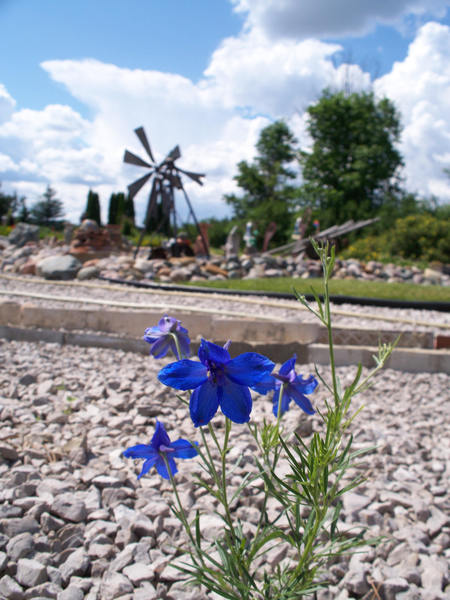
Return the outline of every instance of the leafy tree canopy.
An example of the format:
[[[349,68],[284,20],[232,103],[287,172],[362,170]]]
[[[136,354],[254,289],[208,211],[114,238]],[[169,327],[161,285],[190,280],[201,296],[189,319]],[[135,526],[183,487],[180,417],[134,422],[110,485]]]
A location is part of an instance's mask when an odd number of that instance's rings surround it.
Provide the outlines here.
[[[19,199],[16,192],[12,193],[4,193],[1,189],[1,183],[0,186],[0,217],[6,217],[11,220],[13,214],[16,212],[21,202],[24,202],[24,198]]]
[[[64,214],[63,202],[55,197],[57,193],[50,185],[47,185],[46,191],[42,195],[42,199],[35,203],[31,208],[31,216],[34,222],[40,225],[49,226],[54,225]]]
[[[302,203],[319,210],[322,229],[335,224],[340,224],[348,220],[369,218],[376,215],[388,197],[391,203],[400,191],[398,172],[403,163],[402,158],[395,145],[400,139],[400,117],[393,104],[387,99],[377,100],[372,93],[364,92],[347,94],[343,92],[333,93],[326,89],[318,102],[308,108],[308,129],[313,141],[312,151],[300,152],[299,156],[304,182],[302,189]]]
[[[296,138],[283,121],[277,121],[262,130],[256,148],[258,153],[252,164],[242,160],[237,166],[239,172],[234,178],[238,185],[243,191],[242,195],[229,194],[225,196],[225,200],[232,208],[234,217],[242,224],[246,221],[252,220],[259,233],[259,246],[269,223],[276,222],[277,228],[274,238],[275,243],[285,243],[293,227],[293,214],[294,206],[298,197],[298,187],[291,184],[296,177],[295,171],[288,166],[296,157]]]

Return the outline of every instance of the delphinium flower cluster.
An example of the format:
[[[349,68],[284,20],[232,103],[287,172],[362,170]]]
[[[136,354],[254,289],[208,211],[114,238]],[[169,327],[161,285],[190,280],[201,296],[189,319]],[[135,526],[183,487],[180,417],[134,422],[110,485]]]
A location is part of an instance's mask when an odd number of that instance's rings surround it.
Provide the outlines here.
[[[190,583],[203,585],[206,589],[231,600],[291,600],[303,597],[326,585],[326,568],[332,558],[364,543],[361,536],[350,537],[340,533],[337,526],[343,493],[359,484],[361,477],[341,483],[348,468],[355,465],[356,454],[351,452],[351,437],[345,432],[353,417],[350,413],[352,397],[365,389],[370,377],[381,368],[393,349],[390,345],[380,348],[373,371],[362,382],[360,365],[351,385],[344,389],[336,374],[333,347],[328,282],[334,263],[334,249],[316,246],[323,268],[323,300],[316,297],[317,308],[307,304],[303,297],[298,298],[326,326],[329,336],[331,384],[318,373],[304,377],[296,371],[296,355],[286,361],[276,373],[274,361],[258,353],[247,352],[231,358],[229,341],[223,347],[205,339],[201,340],[197,359],[191,359],[189,334],[177,319],[164,315],[156,326],[146,329],[144,338],[150,345],[150,353],[156,358],[164,357],[170,349],[177,360],[163,367],[158,375],[158,381],[175,390],[188,393],[188,397],[176,396],[188,405],[190,418],[200,434],[200,441],[172,440],[159,420],[150,443],[136,445],[124,451],[124,457],[144,460],[138,479],[154,467],[160,476],[171,481],[175,499],[172,510],[184,527],[189,542],[185,550],[188,558],[176,567],[188,574]],[[214,498],[218,506],[217,512],[223,520],[223,535],[213,542],[206,540],[202,533],[200,512],[190,522],[176,488],[177,459],[200,459],[205,476],[196,475],[195,482]],[[255,460],[258,471],[247,474],[232,495],[229,488],[229,476],[236,465],[229,462],[233,427],[247,427],[259,450]],[[244,534],[242,526],[234,511],[236,500],[245,488],[253,485],[265,493],[256,530],[252,535]],[[309,416],[317,412],[322,422],[322,431],[315,432],[308,445],[296,433],[293,438],[284,434],[282,420],[293,402]],[[273,422],[255,423],[251,422],[252,404],[251,390],[263,395],[269,394],[272,402]],[[271,571],[264,566],[264,555],[278,543],[290,546],[290,562]],[[309,397],[319,385],[319,379],[332,397],[315,410]],[[223,435],[219,435],[212,421],[220,408],[225,418]],[[268,500],[275,501],[280,509],[275,517],[268,510]],[[288,462],[289,472],[282,475],[278,469],[281,458]],[[214,459],[213,448],[220,458]]]

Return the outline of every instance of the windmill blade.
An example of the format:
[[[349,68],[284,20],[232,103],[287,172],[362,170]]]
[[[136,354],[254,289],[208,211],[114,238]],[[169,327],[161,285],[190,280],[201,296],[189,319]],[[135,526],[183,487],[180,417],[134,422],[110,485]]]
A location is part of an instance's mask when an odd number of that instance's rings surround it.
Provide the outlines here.
[[[153,173],[153,171],[151,171],[151,172],[142,177],[131,184],[127,186],[128,188],[130,198],[133,198],[144,185],[149,180]]]
[[[203,185],[203,180],[202,182],[201,178],[205,177],[205,174],[197,173],[186,171],[180,168],[176,167],[176,169],[190,178],[195,181],[200,185]]]
[[[123,162],[130,164],[151,168],[153,166],[148,163],[136,155],[126,150],[124,155]]]
[[[164,162],[172,162],[176,160],[181,157],[181,152],[179,146],[177,145],[171,150],[165,159]]]
[[[144,147],[148,155],[153,163],[155,163],[155,159],[154,159],[148,139],[146,135],[143,127],[138,127],[138,128],[134,130],[141,143]]]

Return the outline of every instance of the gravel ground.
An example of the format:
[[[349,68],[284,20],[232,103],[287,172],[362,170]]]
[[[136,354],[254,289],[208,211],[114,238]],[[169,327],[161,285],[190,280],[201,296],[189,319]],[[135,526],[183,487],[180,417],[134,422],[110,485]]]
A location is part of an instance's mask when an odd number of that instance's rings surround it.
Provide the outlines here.
[[[251,303],[245,302],[241,297],[212,294],[203,295],[190,293],[166,292],[155,293],[118,285],[49,283],[33,277],[27,278],[11,278],[0,276],[2,293],[0,299],[5,298],[19,302],[24,302],[26,298],[13,292],[45,294],[49,295],[51,299],[28,298],[34,304],[43,304],[47,307],[79,307],[79,300],[85,298],[104,300],[106,305],[113,301],[140,305],[147,310],[153,307],[165,307],[168,303],[179,306],[184,310],[196,310],[213,308],[217,311],[232,311],[256,318],[261,315],[285,321],[290,320],[306,322],[316,322],[316,317],[303,308],[297,300],[253,299]],[[341,304],[334,306],[334,325],[362,329],[372,329],[406,331],[425,331],[446,334],[450,334],[450,313],[435,311],[360,306]],[[58,301],[57,296],[73,297],[76,303]],[[89,304],[90,308],[101,310],[103,305]]]
[[[163,422],[172,438],[199,439],[179,400],[156,380],[156,374],[167,361],[113,350],[0,341],[0,516],[0,597],[13,600],[51,598],[62,600],[153,600],[204,600],[215,596],[183,588],[179,572],[169,565],[183,537],[167,506],[172,497],[169,485],[153,471],[137,482],[136,475],[142,466],[120,456],[124,449],[137,443],[147,443],[157,418]],[[412,375],[385,369],[364,396],[355,398],[355,407],[361,402],[366,406],[352,427],[357,447],[377,445],[360,466],[368,481],[345,497],[341,529],[360,524],[368,528],[367,536],[385,535],[387,541],[375,548],[333,564],[328,574],[333,584],[329,592],[319,592],[318,600],[358,598],[369,600],[442,600],[449,597],[450,522],[449,475],[450,469],[449,376],[441,373]],[[220,526],[213,512],[214,506],[194,484],[192,475],[199,470],[198,460],[180,461],[177,479],[181,496],[192,517],[197,508],[203,511],[203,526],[213,538]],[[244,457],[230,484],[234,485],[255,464],[246,426],[232,428],[236,454]],[[250,528],[259,512],[261,493],[258,487],[246,490],[233,507]],[[294,407],[286,420],[288,431],[299,431],[306,439],[322,425]],[[252,418],[259,422],[270,415],[271,402],[255,394]],[[311,397],[316,408],[323,408],[326,393],[322,386]],[[131,301],[143,301],[143,295],[125,290],[116,294]],[[355,368],[342,366],[337,373],[348,384]],[[274,552],[267,563],[273,569],[284,557]],[[219,415],[214,422],[220,435],[223,424]],[[313,364],[301,366],[304,375],[313,371]],[[449,316],[438,313],[439,323]],[[62,293],[61,287],[55,286],[55,293]]]

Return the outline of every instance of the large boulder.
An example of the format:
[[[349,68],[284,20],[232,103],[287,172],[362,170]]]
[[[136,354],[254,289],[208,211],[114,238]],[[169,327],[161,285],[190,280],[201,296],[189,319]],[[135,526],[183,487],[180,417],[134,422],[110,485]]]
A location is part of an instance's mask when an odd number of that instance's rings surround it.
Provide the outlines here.
[[[39,226],[20,222],[15,225],[15,226],[8,236],[8,241],[12,244],[19,247],[25,246],[24,245],[29,242],[39,242]]]
[[[78,272],[82,268],[82,263],[71,255],[59,255],[55,256],[50,256],[40,261],[37,265],[37,275],[50,280],[70,280],[75,278]]]

